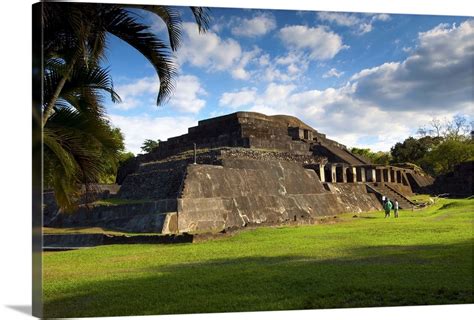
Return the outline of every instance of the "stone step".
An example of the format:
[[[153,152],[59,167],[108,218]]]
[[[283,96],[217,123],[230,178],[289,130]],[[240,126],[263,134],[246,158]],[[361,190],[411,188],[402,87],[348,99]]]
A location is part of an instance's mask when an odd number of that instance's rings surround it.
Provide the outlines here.
[[[400,204],[404,204],[405,207],[413,207],[415,204],[405,197],[405,196],[389,187],[385,186],[383,186],[382,191],[385,191],[386,193],[391,195],[391,199],[397,199],[399,203]]]
[[[367,183],[368,186],[373,190],[377,192],[380,196],[384,196],[389,198],[392,201],[397,200],[399,204],[400,209],[411,209],[414,205],[407,198],[391,189],[384,185],[382,185],[374,183]]]

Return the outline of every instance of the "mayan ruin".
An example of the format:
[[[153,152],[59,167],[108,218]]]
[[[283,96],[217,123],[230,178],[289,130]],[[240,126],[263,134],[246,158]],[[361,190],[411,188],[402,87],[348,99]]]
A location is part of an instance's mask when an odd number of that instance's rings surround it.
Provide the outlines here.
[[[382,209],[382,197],[397,198],[402,209],[410,209],[413,205],[408,196],[433,182],[432,178],[416,169],[405,166],[387,166],[373,165],[367,160],[350,152],[344,145],[332,140],[294,117],[281,115],[273,116],[250,112],[237,112],[227,115],[200,121],[196,127],[189,128],[188,133],[177,137],[171,137],[150,153],[138,156],[130,163],[119,170],[117,181],[119,185],[108,195],[133,202],[112,207],[80,208],[75,214],[55,216],[49,220],[47,226],[62,227],[100,227],[131,232],[155,232],[166,234],[215,232],[252,225],[272,225],[288,223],[315,223],[320,217],[331,216],[346,212],[367,212]]]

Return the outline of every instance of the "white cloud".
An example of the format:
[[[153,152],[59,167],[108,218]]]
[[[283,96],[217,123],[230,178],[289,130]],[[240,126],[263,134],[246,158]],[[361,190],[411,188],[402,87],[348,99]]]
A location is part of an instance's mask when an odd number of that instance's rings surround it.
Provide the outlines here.
[[[472,79],[474,55],[474,20],[470,20],[458,26],[441,25],[426,32],[420,33],[417,46],[414,46],[407,59],[399,62],[390,62],[368,69],[362,70],[351,77],[350,82],[340,88],[328,88],[324,90],[311,90],[297,91],[297,86],[292,82],[281,83],[271,82],[262,90],[247,87],[240,90],[224,93],[219,100],[220,110],[242,108],[268,114],[290,114],[298,117],[329,137],[349,146],[369,147],[375,150],[387,150],[396,142],[404,139],[419,127],[427,123],[434,116],[444,116],[449,117],[457,113],[474,114],[474,108]],[[298,62],[308,56],[291,50],[288,55],[273,58],[259,51],[242,63],[242,70],[259,80],[266,76],[275,81],[293,81],[289,68],[297,68],[302,66]],[[151,92],[153,87],[147,81],[132,86],[123,86],[122,91],[129,97],[134,98],[133,92]],[[194,98],[200,100],[200,91],[189,78],[189,93],[184,93],[182,99],[186,98],[194,92]],[[302,43],[293,46],[301,49],[307,49],[312,54],[312,49],[303,37]],[[245,52],[227,70],[235,72]],[[314,28],[303,27],[301,34],[312,33]],[[168,132],[163,138],[184,133],[185,132]],[[335,69],[327,73],[336,76],[341,72]],[[140,136],[137,140],[139,146],[147,137]],[[259,66],[260,70],[250,69],[248,65]],[[140,131],[145,125],[141,125],[133,130]],[[131,135],[135,134],[132,129],[127,129]],[[185,123],[186,128],[194,124]]]
[[[261,70],[260,69],[257,78],[270,83],[277,81],[288,82],[296,79],[299,76],[294,72],[297,70],[292,70],[293,66],[287,66],[286,68],[291,70],[284,70],[280,68],[277,64],[272,63],[267,66]]]
[[[149,115],[130,116],[126,116],[111,114],[110,118],[114,126],[120,128],[124,135],[126,149],[136,154],[141,153],[140,145],[147,139],[154,139],[167,140],[167,138],[180,135],[186,133],[189,127],[197,125],[197,119],[190,117],[153,117]]]
[[[456,27],[442,24],[428,31],[419,34],[419,43],[417,47],[411,50],[410,56],[402,62],[391,62],[369,69],[365,69],[354,75],[351,80],[357,83],[357,89],[354,94],[358,99],[373,103],[386,110],[427,110],[465,107],[474,112],[473,90],[474,32],[474,20],[469,20]]]
[[[288,79],[285,80],[293,80],[301,76],[307,70],[309,62],[308,58],[300,53],[290,52],[285,56],[279,56],[274,59],[274,63],[277,65],[281,65],[286,67],[286,73],[279,74],[280,78],[282,78],[282,76],[286,76]],[[274,81],[277,77],[273,78],[275,79],[270,79],[270,81]]]
[[[372,17],[372,21],[378,21],[376,20],[383,21],[388,21],[392,18],[389,17],[391,16],[387,14],[377,14]]]
[[[198,78],[192,75],[182,75],[177,78],[177,80],[174,92],[168,104],[174,108],[178,111],[183,112],[198,113],[205,105],[206,101],[200,98],[200,96],[205,95],[206,91],[202,88]]]
[[[265,61],[260,59],[261,50],[255,45],[251,50],[243,51],[239,43],[235,40],[231,38],[224,39],[220,37],[215,33],[211,31],[201,34],[198,31],[196,24],[192,23],[184,23],[183,26],[184,33],[183,38],[183,44],[180,48],[177,54],[178,60],[180,64],[188,63],[196,67],[205,68],[208,72],[223,71],[227,71],[234,79],[243,80],[248,80],[253,73],[248,70],[247,66],[252,63],[262,63]]]
[[[364,34],[372,31],[373,27],[371,23],[363,23],[359,25],[359,34]]]
[[[253,105],[248,111],[261,113],[267,115],[276,115],[280,113],[278,109],[264,105],[260,105],[256,104],[257,105]],[[288,114],[290,113],[286,113],[284,114]]]
[[[306,49],[310,51],[309,58],[316,60],[326,60],[331,59],[340,51],[349,47],[343,44],[342,39],[339,35],[329,30],[329,28],[323,26],[309,27],[301,25],[294,25],[282,28],[279,33],[281,39],[290,50],[299,49]]]
[[[335,77],[338,78],[344,74],[344,72],[340,72],[335,68],[331,68],[330,70],[325,73],[324,73],[322,77],[325,78]]]
[[[257,92],[256,88],[243,88],[242,90],[235,92],[227,92],[222,95],[219,101],[219,105],[228,107],[232,108],[236,108],[248,105],[255,101]]]
[[[298,117],[329,137],[349,146],[368,147],[376,151],[380,150],[387,151],[396,143],[416,133],[416,129],[426,124],[434,117],[451,117],[456,114],[465,114],[472,117],[474,113],[474,90],[472,85],[474,68],[474,20],[469,20],[458,26],[439,25],[431,30],[419,34],[418,44],[406,60],[399,62],[385,63],[374,68],[362,70],[351,77],[350,81],[342,87],[319,90],[298,91],[288,83],[285,88],[272,83],[262,92],[256,92],[254,98],[245,107],[250,110],[271,114],[288,114]],[[282,63],[288,63],[290,59],[276,60]]]
[[[356,25],[360,23],[361,19],[354,14],[341,13],[335,12],[321,12],[317,13],[317,15],[320,20],[325,21],[331,22],[341,26],[352,26]]]
[[[220,71],[225,70],[233,66],[241,58],[242,50],[238,42],[231,38],[224,39],[220,38],[217,34],[211,31],[207,31],[206,33],[199,33],[197,25],[194,23],[183,23],[183,41],[182,45],[178,51],[177,57],[180,64],[189,63],[194,66],[205,68],[211,71]]]
[[[134,108],[145,107],[155,103],[159,90],[159,83],[157,75],[152,77],[146,77],[138,79],[130,80],[130,82],[119,85],[115,88],[117,92],[122,99],[121,103],[111,105],[112,109],[129,110]],[[200,97],[207,93],[202,87],[198,78],[192,75],[181,75],[176,78],[175,88],[167,104],[171,107],[180,112],[198,113],[204,106],[206,101]]]
[[[267,87],[262,97],[255,102],[258,104],[262,104],[264,103],[271,106],[276,106],[281,104],[287,99],[291,92],[293,92],[296,88],[296,86],[292,84],[280,84],[270,83]]]
[[[291,84],[286,85],[282,84],[270,83],[266,88],[262,94],[258,94],[256,88],[244,88],[239,91],[231,92],[227,92],[222,95],[219,101],[219,105],[223,107],[235,108],[250,107],[260,106],[261,107],[268,111],[271,107],[278,107],[287,100],[289,96],[296,88],[296,86]]]
[[[403,61],[386,63],[370,69],[365,69],[352,76],[350,82],[341,87],[322,90],[296,91],[296,87],[289,83],[285,85],[271,83],[262,92],[252,91],[252,97],[237,105],[238,107],[267,114],[288,114],[298,117],[329,137],[349,146],[368,147],[375,151],[381,150],[388,151],[395,143],[415,134],[417,128],[427,124],[435,116],[449,118],[456,114],[474,115],[474,91],[472,75],[474,71],[474,20],[469,20],[458,26],[440,25],[428,31],[419,34],[418,45],[412,49],[408,58]],[[295,60],[293,56],[275,57],[270,65],[277,66],[288,66]],[[327,73],[335,75],[340,71],[334,70]],[[228,103],[223,103],[222,106],[233,107]]]
[[[253,72],[246,70],[247,65],[251,62],[254,62],[254,60],[257,60],[257,56],[260,54],[261,50],[257,47],[256,46],[250,51],[245,51],[242,55],[239,61],[231,71],[231,76],[235,79],[244,80],[248,80]]]
[[[261,49],[256,46],[252,50],[243,52],[243,53],[240,59],[233,67],[228,69],[231,76],[235,79],[249,81],[253,83],[266,82],[270,83],[275,82],[289,82],[295,80],[303,80],[309,63],[309,58],[301,53],[290,52],[286,55],[272,58],[268,53],[264,53]]]
[[[240,18],[236,19],[235,23],[238,26],[234,26],[231,30],[232,34],[237,36],[252,37],[262,36],[276,28],[276,23],[275,19],[272,15],[268,14],[261,14],[251,18]]]
[[[237,108],[254,105],[265,105],[270,107],[279,105],[287,99],[291,92],[295,90],[297,86],[290,84],[282,84],[270,83],[262,94],[258,95],[256,88],[243,88],[238,91],[223,93],[219,101],[219,105],[223,107]]]
[[[258,62],[260,66],[267,66],[270,62],[270,58],[269,54],[263,54],[258,58]]]
[[[365,14],[349,13],[327,12],[319,12],[317,15],[318,19],[322,21],[326,21],[340,26],[349,27],[353,29],[355,34],[361,35],[373,31],[373,23],[377,21],[386,21],[390,20],[390,16],[387,14]]]
[[[159,84],[158,77],[155,76],[151,77],[146,77],[138,79],[133,80],[128,83],[119,85],[115,87],[115,91],[118,93],[122,100],[122,103],[113,104],[113,108],[116,109],[127,110],[139,107],[141,106],[143,101],[142,99],[144,95],[155,95],[155,100],[157,96],[159,91]]]

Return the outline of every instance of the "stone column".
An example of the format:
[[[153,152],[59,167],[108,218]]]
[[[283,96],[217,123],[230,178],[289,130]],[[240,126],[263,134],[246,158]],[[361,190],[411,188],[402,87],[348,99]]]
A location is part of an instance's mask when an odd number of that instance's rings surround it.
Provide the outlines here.
[[[364,167],[360,167],[360,171],[361,181],[359,182],[365,183],[366,181],[366,172]]]
[[[386,168],[388,169],[384,169],[385,174],[384,175],[386,174],[386,180],[385,178],[384,176],[385,182],[391,183],[389,182],[391,182],[390,173],[390,168]]]
[[[353,178],[352,181],[349,181],[354,183],[357,182],[357,169],[358,168],[354,167],[349,168],[352,170],[352,174]]]
[[[320,164],[319,165],[320,178],[321,182],[326,182],[325,179],[325,169],[324,165]]]
[[[331,171],[332,181],[333,183],[337,182],[336,167],[334,164],[329,165],[331,166]]]

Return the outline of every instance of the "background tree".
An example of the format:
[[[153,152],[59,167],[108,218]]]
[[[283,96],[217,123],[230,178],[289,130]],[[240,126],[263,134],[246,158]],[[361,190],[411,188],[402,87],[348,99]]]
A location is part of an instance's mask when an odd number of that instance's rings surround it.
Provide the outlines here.
[[[392,158],[389,152],[377,151],[379,152],[373,152],[368,148],[355,148],[355,147],[351,149],[351,152],[355,154],[363,157],[369,160],[371,163],[376,164],[380,164],[385,165],[389,163],[392,159]]]
[[[402,143],[397,143],[392,147],[390,152],[392,157],[392,163],[403,163],[407,162],[409,163],[420,164],[420,160],[425,156],[427,152],[431,151],[434,147],[442,141],[442,137],[436,137],[426,136],[419,139],[412,137],[407,138]]]
[[[429,122],[428,126],[423,127],[418,130],[420,138],[409,137],[404,141],[396,144],[391,148],[391,152],[393,159],[392,163],[400,163],[407,162],[415,164],[421,167],[430,174],[435,175],[443,174],[453,170],[454,166],[462,162],[474,159],[473,148],[474,143],[470,136],[470,127],[472,125],[465,116],[456,115],[451,120],[445,119],[442,121],[435,118]]]
[[[420,160],[420,165],[431,174],[438,175],[447,173],[453,170],[455,165],[456,165],[469,160],[474,160],[474,142],[467,140],[446,139],[430,152],[426,154],[424,158]]]
[[[124,146],[124,138],[120,128],[114,128],[111,132],[119,144],[117,145],[118,149],[117,156],[113,157],[107,158],[107,154],[103,154],[105,165],[104,171],[99,175],[98,183],[105,184],[110,184],[115,183],[117,172],[119,167],[127,160],[136,156],[131,152],[126,152]]]
[[[158,147],[161,140],[157,139],[159,140],[146,139],[143,143],[141,147],[141,150],[147,153],[154,151],[152,150]]]
[[[470,125],[466,117],[458,115],[453,117],[452,121],[446,123],[445,136],[446,139],[450,139],[455,140],[462,141],[467,139],[472,127],[474,126],[472,121]]]

